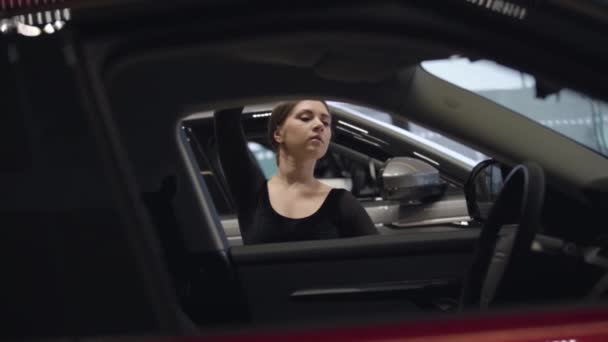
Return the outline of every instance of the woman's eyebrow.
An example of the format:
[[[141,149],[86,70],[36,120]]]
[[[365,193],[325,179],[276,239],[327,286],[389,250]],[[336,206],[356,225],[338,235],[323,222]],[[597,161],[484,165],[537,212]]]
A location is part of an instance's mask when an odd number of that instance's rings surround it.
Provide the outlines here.
[[[313,114],[313,112],[312,111],[307,109],[304,109],[296,113],[296,115],[307,114]]]

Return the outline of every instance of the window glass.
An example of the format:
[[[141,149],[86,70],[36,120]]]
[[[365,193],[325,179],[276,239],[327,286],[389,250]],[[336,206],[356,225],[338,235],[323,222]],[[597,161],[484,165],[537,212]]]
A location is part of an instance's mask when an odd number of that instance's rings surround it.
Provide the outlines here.
[[[275,152],[268,148],[256,142],[248,141],[248,147],[254,156],[258,164],[262,170],[266,179],[270,178],[277,172],[276,157]]]
[[[381,111],[365,107],[344,103],[336,103],[341,106],[354,109],[375,120],[389,124],[397,129],[403,129],[425,140],[436,144],[444,151],[459,159],[466,158],[473,165],[482,160],[487,159],[487,156],[467,146],[457,142],[442,135],[426,128],[408,121],[405,117],[392,116]]]
[[[422,63],[423,68],[434,75],[495,102],[545,126],[603,155],[608,157],[608,104],[571,90],[563,89],[545,97],[537,97],[536,81],[532,76],[497,64],[491,61],[483,60],[472,62],[463,58],[428,61]]]

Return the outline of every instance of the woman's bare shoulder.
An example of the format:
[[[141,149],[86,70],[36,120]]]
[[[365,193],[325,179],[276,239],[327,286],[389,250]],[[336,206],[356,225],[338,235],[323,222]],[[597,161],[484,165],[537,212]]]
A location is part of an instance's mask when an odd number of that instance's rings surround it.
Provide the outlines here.
[[[319,180],[316,188],[317,188],[315,192],[325,195],[329,194],[333,189],[334,191],[334,187],[331,186],[324,183],[320,181]]]

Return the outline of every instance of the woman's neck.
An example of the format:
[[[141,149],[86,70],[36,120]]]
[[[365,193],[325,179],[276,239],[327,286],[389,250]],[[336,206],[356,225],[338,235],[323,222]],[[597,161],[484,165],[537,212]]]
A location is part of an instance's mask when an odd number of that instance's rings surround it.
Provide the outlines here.
[[[316,160],[312,159],[304,160],[298,160],[284,153],[279,153],[279,161],[278,170],[276,177],[287,185],[302,184],[307,184],[307,185],[315,183],[314,172]]]

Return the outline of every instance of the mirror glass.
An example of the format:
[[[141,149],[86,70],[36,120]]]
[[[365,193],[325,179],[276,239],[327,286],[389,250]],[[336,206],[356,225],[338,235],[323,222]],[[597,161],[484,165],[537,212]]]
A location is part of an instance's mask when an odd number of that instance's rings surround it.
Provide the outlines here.
[[[503,172],[497,163],[493,163],[483,168],[476,176],[473,182],[475,194],[475,204],[477,208],[479,217],[483,220],[487,219],[489,211],[496,200],[499,194],[503,184]]]

